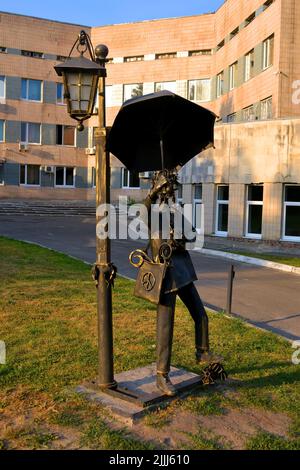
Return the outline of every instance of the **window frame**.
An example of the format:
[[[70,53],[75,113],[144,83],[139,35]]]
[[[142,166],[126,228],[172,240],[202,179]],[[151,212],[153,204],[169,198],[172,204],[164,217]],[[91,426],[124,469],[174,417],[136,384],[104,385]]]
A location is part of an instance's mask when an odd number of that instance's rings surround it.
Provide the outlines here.
[[[41,166],[39,165],[23,163],[20,163],[19,166],[19,186],[34,187],[41,187]],[[37,184],[29,184],[27,183],[28,179],[28,166],[32,166],[39,167],[39,183]],[[21,167],[24,166],[25,168],[24,181],[26,182],[22,183],[21,182]]]
[[[254,60],[254,49],[251,49],[246,55],[245,53],[244,70],[244,82],[248,82],[252,77],[253,79]],[[248,74],[247,72],[248,70]]]
[[[23,78],[22,76],[21,81],[21,98],[19,98],[23,101],[26,101],[36,103],[42,103],[43,101],[43,80],[27,78]],[[29,83],[30,81],[35,82],[40,82],[40,100],[29,99],[28,97],[29,95]],[[22,95],[22,82],[25,81],[26,81],[26,93],[27,97],[25,99]]]
[[[65,106],[67,105],[66,98],[64,98],[64,84],[61,82],[56,82],[56,104],[60,106]],[[62,101],[59,101],[57,95],[58,97],[58,86],[62,86]]]
[[[5,100],[6,98],[6,75],[0,75],[0,77],[3,77],[4,78],[3,82],[4,86],[3,85],[4,94],[2,97],[0,94],[0,102],[1,104],[1,100]]]
[[[170,91],[174,93],[176,93],[177,89],[177,85],[176,80],[173,80],[171,81],[155,82],[154,85],[154,91],[157,92],[157,85],[166,84],[170,84],[170,83],[174,84],[175,88],[175,91],[173,91],[167,88],[161,88],[163,89],[158,91],[162,91],[166,90]]]
[[[255,120],[255,111],[253,103],[252,105],[250,105],[242,109],[242,116],[243,122],[254,122]],[[254,112],[252,113],[253,119],[245,119],[245,112],[252,110]]]
[[[194,184],[193,185],[193,225],[198,234],[205,228],[202,226],[203,218],[202,216],[203,212],[203,184],[201,183],[196,183]],[[196,208],[199,204],[201,206],[200,215],[200,223],[201,223],[200,227],[197,227],[196,222]],[[196,190],[196,186],[201,186],[201,198],[196,198],[195,195]]]
[[[196,79],[188,80],[187,87],[188,99],[191,101],[200,103],[201,102],[210,102],[211,100],[211,79],[209,78],[203,78],[199,79]],[[197,82],[209,82],[209,98],[207,99],[203,99],[199,100],[195,99],[193,101],[190,97],[190,86],[192,82],[195,82],[195,95],[197,95]]]
[[[4,172],[4,164],[3,162],[1,163],[0,161],[0,169],[2,169],[3,178],[2,181],[0,177],[0,186],[4,186],[5,185]]]
[[[264,195],[264,185],[262,184],[248,184],[246,190],[246,206],[245,227],[245,238],[254,239],[258,239],[258,240],[262,239],[262,228],[260,234],[251,232],[248,232],[249,226],[249,212],[250,206],[262,206],[262,219],[261,224],[263,229],[263,213],[264,199],[263,201]],[[256,200],[250,201],[249,198],[249,188],[254,186],[258,186],[262,187],[263,191],[263,197],[261,201]]]
[[[6,126],[6,120],[2,119],[0,119],[0,122],[4,123],[3,124],[2,139],[0,137],[0,143],[1,143],[5,142],[5,138]]]
[[[227,205],[228,207],[228,214],[229,216],[229,196],[230,186],[227,184],[217,184],[216,191],[216,208],[215,227],[215,235],[221,237],[227,237],[228,235],[228,226],[229,218],[228,216],[227,224],[227,231],[223,231],[219,230],[218,229],[219,209],[220,205]],[[218,199],[218,194],[220,186],[221,187],[228,187],[228,200],[222,200]]]
[[[296,186],[300,188],[300,184],[285,184],[283,187],[283,207],[282,228],[282,241],[300,242],[300,236],[295,236],[285,235],[286,231],[286,208],[289,207],[300,207],[300,201],[296,202],[286,201],[286,189],[287,187]]]
[[[26,126],[26,141],[22,140],[22,129],[21,131],[21,137],[20,142],[21,144],[34,145],[41,145],[42,135],[42,124],[40,123],[33,122],[21,121],[21,128],[22,128],[22,124],[25,124]],[[30,124],[34,124],[39,125],[39,129],[40,141],[38,142],[30,142],[28,141],[28,137],[29,131],[28,133],[29,125]]]
[[[59,124],[56,124],[56,145],[58,146],[62,146],[66,147],[73,148],[77,146],[77,135],[76,126]],[[73,145],[64,143],[64,135],[65,127],[72,127],[74,130],[74,143]],[[62,128],[62,142],[61,144],[57,143],[57,132],[58,126],[61,126]]]
[[[121,188],[124,189],[131,189],[135,190],[136,189],[140,189],[140,177],[139,180],[139,186],[130,186],[130,173],[131,173],[127,168],[123,167],[122,166],[121,177]],[[125,173],[127,170],[127,185],[124,185],[124,179]]]
[[[57,165],[56,167],[55,165],[54,182],[54,187],[57,188],[75,188],[76,176],[76,167],[70,166]],[[73,185],[67,185],[66,182],[66,172],[67,168],[73,168]],[[63,183],[64,184],[60,185],[56,183],[57,172],[57,168],[63,168],[64,172],[63,177]]]
[[[266,70],[272,66],[273,66],[274,60],[274,51],[275,39],[275,35],[273,34],[266,38],[263,42],[263,50],[262,69],[263,71]],[[271,50],[270,47],[271,42],[273,42],[273,56],[271,59],[270,54]]]
[[[216,92],[216,97],[218,98],[222,96],[224,91],[224,71],[221,72],[217,74]]]
[[[124,84],[123,87],[123,103],[128,100],[140,96],[144,95],[143,94],[143,92],[144,84],[141,82],[137,83],[132,83]],[[125,98],[126,92],[126,87],[132,86],[132,87],[141,85],[142,87],[142,91],[141,95],[131,96],[131,98]]]
[[[230,65],[229,70],[229,91],[231,91],[236,88],[237,74],[238,63],[237,61]]]
[[[267,97],[269,98],[265,98],[265,99],[260,101],[260,119],[263,120],[268,120],[272,119],[273,115],[272,111],[273,105],[273,97],[271,96]],[[266,117],[263,117],[262,114],[262,106],[267,103],[270,102],[271,111],[271,115]]]

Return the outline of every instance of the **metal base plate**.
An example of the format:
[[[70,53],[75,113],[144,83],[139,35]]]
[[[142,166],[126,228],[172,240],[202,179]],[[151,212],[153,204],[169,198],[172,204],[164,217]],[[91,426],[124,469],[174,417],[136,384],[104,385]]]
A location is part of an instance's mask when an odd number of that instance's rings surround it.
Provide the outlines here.
[[[144,415],[146,411],[155,409],[163,404],[177,397],[169,397],[163,394],[156,386],[156,364],[151,365],[120,373],[115,376],[118,385],[116,389],[112,389],[100,390],[96,382],[88,382],[77,388],[77,391],[86,395],[88,399],[97,401],[106,406],[114,413],[132,422],[136,419]],[[170,376],[172,382],[178,391],[178,395],[184,394],[202,385],[202,377],[194,373],[181,369],[171,367]]]

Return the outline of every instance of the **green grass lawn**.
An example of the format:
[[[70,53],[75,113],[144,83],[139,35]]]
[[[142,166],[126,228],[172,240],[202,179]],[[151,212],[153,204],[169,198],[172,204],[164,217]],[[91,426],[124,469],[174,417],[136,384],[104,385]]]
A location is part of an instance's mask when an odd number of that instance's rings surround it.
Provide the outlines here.
[[[7,349],[7,365],[0,365],[0,449],[37,449],[74,448],[107,449],[183,448],[200,449],[231,448],[233,444],[213,427],[214,423],[229,421],[231,416],[267,416],[288,420],[288,430],[283,434],[278,426],[267,430],[262,426],[244,436],[243,448],[256,449],[300,448],[300,367],[291,363],[292,348],[288,342],[274,335],[249,327],[241,320],[228,318],[221,314],[209,313],[212,350],[224,356],[224,364],[232,380],[227,385],[205,388],[184,400],[177,399],[166,409],[160,410],[146,417],[136,428],[128,429],[113,418],[98,404],[89,402],[74,392],[74,386],[96,376],[97,366],[96,293],[89,266],[61,254],[28,244],[0,238],[0,340],[5,341]],[[115,368],[117,372],[148,364],[155,360],[155,306],[133,297],[133,282],[118,277],[113,294],[115,349]],[[173,359],[172,364],[200,373],[200,367],[194,364],[193,347],[193,325],[183,305],[178,301],[176,314]],[[171,444],[156,440],[160,432],[162,436],[172,432],[175,437],[178,416],[194,419],[194,428],[181,428],[182,444]],[[206,430],[200,422],[207,422],[211,427]]]
[[[273,255],[266,253],[256,253],[243,251],[233,250],[229,250],[230,253],[232,253],[250,257],[262,259],[278,263],[280,263],[296,267],[300,267],[300,257],[295,256]]]

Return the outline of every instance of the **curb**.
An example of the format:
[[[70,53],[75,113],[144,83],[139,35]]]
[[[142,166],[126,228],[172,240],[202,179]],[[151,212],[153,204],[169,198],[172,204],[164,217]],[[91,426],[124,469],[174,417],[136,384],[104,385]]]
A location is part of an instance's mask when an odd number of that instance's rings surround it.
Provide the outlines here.
[[[300,275],[300,268],[298,267],[283,264],[261,259],[227,252],[216,250],[201,248],[203,249],[197,248],[192,250],[206,255],[216,256],[225,258],[254,265],[265,267],[282,271],[287,272],[298,275]]]

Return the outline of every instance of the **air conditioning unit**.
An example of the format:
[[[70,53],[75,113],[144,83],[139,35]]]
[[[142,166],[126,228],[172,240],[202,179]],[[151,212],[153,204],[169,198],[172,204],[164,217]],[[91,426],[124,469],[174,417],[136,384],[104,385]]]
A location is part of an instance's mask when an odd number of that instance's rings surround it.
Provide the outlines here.
[[[54,166],[43,166],[42,169],[45,173],[54,173]]]
[[[151,173],[150,171],[146,171],[144,172],[140,172],[139,175],[140,178],[148,179],[151,178]]]
[[[95,155],[96,151],[96,147],[94,146],[95,147],[90,147],[85,149],[86,156],[87,155]]]
[[[28,144],[24,143],[19,143],[19,150],[20,152],[24,151],[24,152],[28,151]]]

